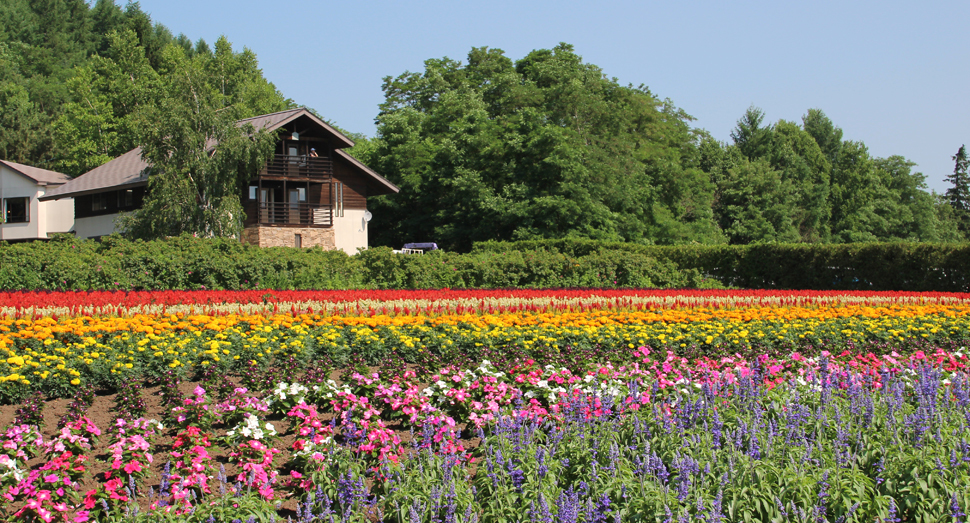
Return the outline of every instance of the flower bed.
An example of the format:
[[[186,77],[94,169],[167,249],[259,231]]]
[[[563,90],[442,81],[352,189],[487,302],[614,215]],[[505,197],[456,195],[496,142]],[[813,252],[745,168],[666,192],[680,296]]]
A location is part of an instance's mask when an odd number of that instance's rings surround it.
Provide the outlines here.
[[[526,310],[531,311],[560,311],[618,309],[626,310],[696,308],[777,307],[840,304],[869,305],[965,303],[970,297],[967,293],[909,292],[728,290],[544,289],[466,290],[440,289],[436,290],[296,291],[264,290],[227,291],[128,291],[52,292],[0,292],[0,317],[93,316],[109,316],[143,314],[250,314],[282,311],[333,314],[377,315],[464,313],[489,313]]]
[[[970,305],[963,302],[851,304],[838,302],[788,306],[680,307],[639,310],[531,311],[462,313],[377,315],[267,314],[190,315],[172,314],[96,317],[84,316],[0,319],[0,399],[14,402],[37,390],[54,397],[72,396],[77,387],[90,384],[98,388],[114,388],[126,380],[146,378],[156,382],[170,369],[185,379],[210,367],[226,373],[241,373],[249,367],[261,368],[277,360],[290,360],[301,367],[312,361],[326,361],[337,367],[355,361],[372,365],[401,361],[430,369],[448,361],[471,366],[482,359],[497,361],[531,358],[579,370],[589,361],[606,360],[622,363],[631,361],[632,348],[643,346],[676,351],[685,356],[803,352],[813,355],[822,350],[886,353],[895,350],[906,352],[931,347],[956,347],[970,336]]]
[[[0,407],[2,419],[13,420],[0,437],[0,513],[16,521],[230,521],[236,518],[365,521],[674,521],[963,521],[970,502],[970,379],[965,341],[970,337],[967,296],[947,294],[594,291],[442,291],[436,294],[281,294],[220,304],[225,294],[159,295],[158,307],[197,307],[196,312],[155,311],[138,296],[111,294],[68,305],[57,295],[36,295],[0,317],[0,398],[15,405]],[[55,415],[46,400],[63,396]]]
[[[98,427],[82,416],[52,435],[40,434],[33,425],[15,425],[0,437],[8,454],[1,458],[0,492],[7,515],[18,520],[113,521],[138,513],[142,520],[202,521],[277,514],[276,502],[291,500],[294,514],[306,519],[417,521],[445,520],[464,521],[550,520],[583,521],[698,519],[707,521],[770,520],[816,521],[955,520],[970,504],[970,379],[967,354],[939,352],[909,356],[837,355],[686,360],[671,353],[654,354],[644,346],[631,366],[598,365],[581,374],[531,361],[502,372],[487,361],[474,368],[444,367],[423,386],[413,372],[349,372],[342,384],[310,375],[259,391],[228,385],[214,373],[163,412],[164,424],[143,419],[119,419],[110,427]],[[107,443],[106,469],[92,478],[84,475]],[[164,433],[172,443],[163,447],[153,443]],[[151,463],[166,463],[159,473],[152,473]],[[405,444],[399,435],[413,430]]]

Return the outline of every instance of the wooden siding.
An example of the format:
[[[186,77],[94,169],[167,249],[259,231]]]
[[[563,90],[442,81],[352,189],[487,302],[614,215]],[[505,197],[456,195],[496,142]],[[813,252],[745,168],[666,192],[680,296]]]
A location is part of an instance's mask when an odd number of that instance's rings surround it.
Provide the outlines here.
[[[361,175],[357,174],[352,166],[338,157],[334,162],[334,179],[344,184],[343,195],[344,193],[344,209],[353,209],[366,210],[366,200],[367,196],[366,181]]]

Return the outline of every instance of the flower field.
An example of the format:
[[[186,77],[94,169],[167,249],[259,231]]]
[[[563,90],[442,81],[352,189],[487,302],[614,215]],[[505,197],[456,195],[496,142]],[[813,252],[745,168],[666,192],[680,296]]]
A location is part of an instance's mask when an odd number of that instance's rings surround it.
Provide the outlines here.
[[[943,293],[580,290],[442,291],[303,292],[0,293],[0,420],[5,420],[0,459],[0,514],[15,521],[247,521],[376,521],[965,521],[970,503],[970,358],[970,295]]]

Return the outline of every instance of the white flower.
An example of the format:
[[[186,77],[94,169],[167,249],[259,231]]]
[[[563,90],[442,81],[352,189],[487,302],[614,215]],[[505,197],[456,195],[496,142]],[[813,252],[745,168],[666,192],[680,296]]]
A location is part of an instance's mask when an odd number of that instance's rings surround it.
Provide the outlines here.
[[[536,383],[536,385],[539,387],[544,388],[548,388],[548,381],[546,380],[541,380]]]

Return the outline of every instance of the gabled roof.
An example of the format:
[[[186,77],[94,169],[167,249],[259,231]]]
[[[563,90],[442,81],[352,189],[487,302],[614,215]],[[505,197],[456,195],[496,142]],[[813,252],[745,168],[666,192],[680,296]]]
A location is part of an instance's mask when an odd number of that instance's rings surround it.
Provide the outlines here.
[[[65,184],[71,181],[70,177],[62,173],[57,172],[21,164],[12,161],[0,160],[1,164],[18,173],[32,180],[39,185],[44,186]]]
[[[372,178],[372,182],[375,182],[371,185],[375,190],[368,190],[368,195],[372,195],[376,196],[386,194],[397,193],[401,190],[397,186],[374,171],[349,154],[341,150],[334,150],[337,156],[346,160]]]
[[[141,159],[141,148],[136,148],[72,180],[66,179],[67,183],[46,193],[40,200],[48,200],[86,195],[121,188],[148,185],[148,164]],[[375,177],[375,181],[382,186],[394,187],[393,192],[397,192],[397,187],[338,149],[342,147],[352,147],[355,143],[305,108],[300,108],[239,120],[236,125],[252,124],[257,129],[275,130],[301,117],[306,117],[329,133],[334,140],[337,154],[350,160],[354,165],[363,169],[368,176]]]
[[[336,142],[336,148],[350,147],[354,147],[354,142],[305,108],[300,108],[239,120],[236,124],[241,126],[250,123],[257,129],[265,128],[271,130],[279,128],[302,116],[306,116],[319,126],[323,128],[332,135]]]

